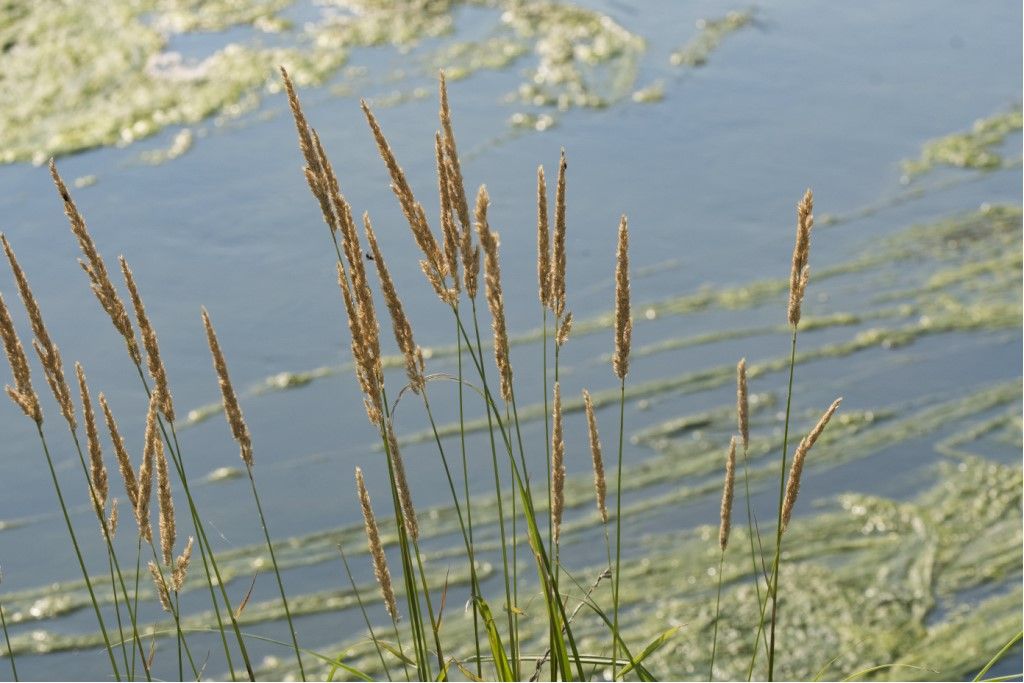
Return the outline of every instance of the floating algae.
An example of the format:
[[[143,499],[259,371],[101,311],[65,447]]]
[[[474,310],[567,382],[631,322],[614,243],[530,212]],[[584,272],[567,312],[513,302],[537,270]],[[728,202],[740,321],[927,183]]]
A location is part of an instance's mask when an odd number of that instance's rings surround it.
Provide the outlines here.
[[[0,6],[0,36],[5,68],[0,74],[0,97],[10,105],[0,110],[0,128],[6,132],[0,151],[0,163],[28,161],[38,164],[53,156],[109,145],[123,146],[152,135],[169,126],[188,126],[216,114],[218,123],[256,108],[263,93],[280,93],[277,66],[286,65],[298,84],[318,84],[342,69],[353,48],[386,45],[409,52],[425,39],[443,37],[454,32],[454,12],[463,5],[478,5],[477,0],[332,0],[318,5],[316,19],[296,28],[279,16],[296,0],[140,0],[133,2],[60,3],[56,0],[13,0]],[[629,98],[645,41],[595,10],[543,0],[503,0],[482,5],[495,19],[494,35],[481,42],[454,41],[422,58],[423,70],[398,76],[403,85],[390,93],[390,104],[427,96],[435,87],[406,84],[414,77],[433,79],[438,67],[450,67],[454,78],[465,78],[478,71],[503,69],[530,53],[536,58],[512,99],[537,107],[602,107]],[[175,49],[175,36],[199,32],[207,35],[230,28],[250,28],[246,41],[222,43],[205,56],[186,56]],[[151,164],[171,160],[188,149],[192,133],[181,132],[164,154],[152,153],[143,158]],[[258,37],[268,32],[277,34],[269,46]],[[349,92],[341,82],[333,89]]]
[[[1003,158],[996,149],[1012,134],[1022,130],[1022,109],[1018,107],[1013,110],[977,120],[973,125],[970,131],[952,134],[927,142],[923,147],[920,157],[915,160],[907,160],[903,162],[903,169],[909,179],[923,174],[939,166],[949,166],[968,169],[991,170],[1000,168],[1004,162]]]
[[[715,19],[702,19],[697,22],[699,34],[687,43],[676,50],[670,56],[670,63],[675,66],[699,67],[704,65],[713,51],[717,49],[723,40],[733,33],[751,24],[753,17],[753,10],[745,11],[732,11],[723,17]]]

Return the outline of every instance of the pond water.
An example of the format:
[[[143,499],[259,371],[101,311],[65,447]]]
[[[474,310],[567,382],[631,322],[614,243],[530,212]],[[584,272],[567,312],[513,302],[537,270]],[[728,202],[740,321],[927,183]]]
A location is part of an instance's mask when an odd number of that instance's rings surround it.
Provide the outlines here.
[[[335,545],[344,543],[365,597],[374,596],[351,472],[360,465],[380,506],[386,499],[383,461],[349,366],[348,334],[335,279],[334,254],[303,177],[293,122],[270,68],[280,60],[296,68],[306,115],[319,132],[354,210],[369,212],[431,372],[456,373],[453,324],[417,268],[418,255],[357,102],[367,97],[423,205],[436,216],[433,135],[437,125],[435,69],[445,65],[467,184],[487,183],[501,251],[523,437],[541,473],[544,435],[536,273],[535,170],[543,163],[552,186],[561,147],[568,156],[568,284],[576,330],[561,356],[570,482],[564,559],[583,584],[591,581],[606,552],[593,504],[581,388],[594,393],[607,455],[617,435],[617,384],[609,363],[616,230],[620,213],[629,214],[636,328],[626,416],[628,551],[634,586],[627,625],[638,644],[673,625],[686,625],[651,663],[663,675],[705,677],[715,569],[720,469],[733,425],[733,367],[745,355],[756,397],[751,456],[752,505],[759,520],[771,520],[786,375],[785,292],[798,198],[813,186],[817,221],[795,392],[796,429],[802,433],[835,396],[843,395],[842,420],[809,461],[793,534],[792,611],[808,614],[782,639],[781,671],[810,677],[837,656],[826,678],[889,663],[921,667],[878,671],[874,677],[969,677],[1020,627],[1021,171],[1019,2],[858,2],[820,6],[795,0],[750,7],[711,2],[410,2],[401,4],[277,1],[186,22],[165,6],[140,19],[103,2],[67,30],[90,60],[123,48],[165,56],[125,78],[139,102],[116,88],[66,86],[67,100],[87,113],[78,121],[30,78],[31,54],[0,85],[6,99],[23,89],[34,110],[7,116],[0,137],[0,223],[25,268],[67,367],[81,360],[94,392],[104,391],[137,458],[141,453],[145,398],[122,346],[75,264],[78,251],[42,160],[53,153],[109,265],[122,252],[130,261],[156,327],[179,413],[192,412],[180,435],[199,508],[240,601],[262,561],[261,533],[229,429],[211,407],[219,398],[198,311],[206,305],[215,323],[255,442],[256,474],[271,532],[278,540],[302,645],[333,655],[354,642],[353,660],[373,668]],[[0,500],[0,591],[23,678],[107,678],[109,673],[31,424],[11,403],[0,410],[4,467]],[[464,574],[446,481],[420,405],[403,398],[396,419],[416,504],[424,516],[426,564],[440,583],[452,571],[446,629],[466,634]],[[71,446],[53,402],[43,397],[49,437],[91,568],[100,575],[105,563]],[[735,581],[724,602],[734,607],[719,676],[744,676],[750,581]],[[484,542],[495,539],[487,434],[477,430],[466,440]],[[286,639],[272,576],[261,572],[244,619],[247,632]],[[253,640],[252,649],[264,677],[291,676],[289,649]],[[89,25],[148,25],[152,38],[106,47]],[[200,632],[189,639],[210,676],[227,675],[217,640]],[[439,425],[458,424],[454,385],[438,381],[430,392]],[[196,616],[209,607],[196,568],[182,608]],[[176,676],[172,638],[158,640],[157,673]],[[743,529],[737,530],[727,570],[742,578]],[[182,84],[149,89],[156,67],[173,71]],[[10,278],[0,288],[27,336]],[[133,555],[132,525],[124,520],[118,547]],[[1019,672],[1020,646],[993,675]],[[500,580],[492,570],[485,585],[498,611]],[[582,624],[585,641],[600,651],[599,628]],[[63,78],[43,54],[37,72]],[[163,621],[157,605],[146,604],[143,620]]]

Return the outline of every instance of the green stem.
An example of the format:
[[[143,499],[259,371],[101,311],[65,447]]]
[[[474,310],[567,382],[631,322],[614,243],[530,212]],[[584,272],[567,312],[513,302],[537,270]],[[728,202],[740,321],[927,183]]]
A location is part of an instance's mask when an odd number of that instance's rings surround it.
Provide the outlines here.
[[[389,681],[393,680],[388,666],[383,656],[384,655],[369,619],[359,591],[354,579],[342,546],[339,543],[338,547],[345,569],[371,639],[375,646],[380,661]]]
[[[254,479],[252,464],[246,463],[250,483],[268,550],[271,558],[276,580],[283,605],[302,681],[306,681],[306,676],[297,640],[297,636],[279,569],[262,508],[261,502]]]
[[[723,580],[723,571],[725,550],[723,549],[720,554],[720,560],[718,574],[718,582],[715,617],[711,663],[709,669],[709,682],[713,680],[713,674],[716,655],[718,629],[720,613],[720,604]]]
[[[119,601],[117,592],[115,572],[112,558],[108,554],[108,564],[113,598],[117,623],[119,639],[119,643],[122,653],[122,659],[126,673],[130,670],[127,653],[126,639],[124,635],[123,623],[121,618]]]
[[[771,593],[772,607],[770,640],[768,658],[768,680],[773,681],[774,671],[777,614],[778,608],[777,598],[783,529],[782,522],[782,511],[785,493],[786,467],[792,396],[798,328],[794,326],[792,334],[791,351],[784,435],[780,471],[780,478],[775,557],[773,565],[774,580]]]
[[[621,556],[621,514],[624,429],[625,377],[620,378],[620,405],[618,451],[616,483],[616,545],[613,590],[613,629],[614,633],[612,665],[613,681],[615,678],[615,663],[617,659],[619,628],[619,591]]]
[[[174,601],[170,603],[170,612],[174,620],[177,640],[179,650],[183,646],[195,679],[198,680],[199,672],[190,651],[181,626],[180,616],[177,606],[177,600],[178,596],[177,591],[174,591]],[[150,538],[149,543],[153,558],[153,562],[159,573],[162,582],[165,587],[170,587],[171,583],[164,575],[160,559],[153,541]],[[183,679],[182,671],[179,671],[179,679]]]
[[[2,628],[7,648],[14,681],[18,681],[19,679],[17,671],[15,655],[10,640],[6,619],[4,615],[2,604],[0,604],[0,625]]]
[[[116,680],[121,681],[121,674],[116,662],[106,629],[87,569],[84,562],[64,499],[44,434],[42,429],[41,422],[36,422],[37,431],[39,436],[52,480],[72,544],[75,555],[80,567],[100,629],[101,633],[111,666]]]
[[[457,353],[458,357],[458,389],[460,440],[468,533],[468,542],[471,559],[471,575],[474,585],[474,598],[479,596],[479,585],[476,575],[475,556],[473,542],[473,533],[472,510],[468,476],[468,464],[465,439],[464,399],[462,345],[462,339],[456,324]],[[477,601],[473,599],[472,603],[474,627],[474,641],[476,653],[477,676],[482,678],[482,668],[479,629],[479,613]]]

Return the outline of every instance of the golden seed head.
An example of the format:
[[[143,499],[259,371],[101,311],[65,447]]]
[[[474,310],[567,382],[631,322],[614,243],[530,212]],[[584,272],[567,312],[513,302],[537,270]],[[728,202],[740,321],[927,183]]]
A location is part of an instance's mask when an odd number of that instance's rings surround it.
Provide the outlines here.
[[[606,502],[607,487],[597,423],[591,396],[587,390],[583,390],[584,405],[587,419],[591,454],[593,463],[595,491],[597,505],[603,524],[608,522],[608,512]]]
[[[569,338],[571,332],[572,322],[572,313],[567,311],[558,325],[556,332],[556,344],[560,347],[565,345]]]
[[[75,363],[75,369],[78,381],[82,406],[82,411],[86,432],[87,448],[90,459],[90,490],[97,516],[103,516],[109,492],[108,476],[104,461],[94,413],[83,367],[80,363]]]
[[[813,192],[809,188],[797,206],[797,226],[795,243],[792,260],[789,301],[788,308],[788,322],[794,327],[798,326],[801,318],[801,306],[809,279],[809,255],[811,236],[813,225]]]
[[[551,511],[554,543],[558,544],[564,507],[564,495],[565,469],[564,461],[565,447],[563,431],[560,386],[556,381],[554,387],[554,398],[552,412],[552,437],[551,496],[552,500]]]
[[[494,336],[494,352],[500,379],[500,392],[504,401],[510,402],[512,398],[512,371],[509,356],[509,344],[505,317],[498,252],[499,244],[498,234],[490,229],[487,217],[489,197],[485,186],[481,186],[478,192],[475,213],[475,221],[479,239],[485,254],[485,262],[484,267],[487,302],[492,316],[492,324]]]
[[[5,387],[6,392],[15,404],[19,406],[25,414],[39,425],[42,425],[43,418],[37,395],[31,384],[29,363],[23,347],[18,336],[8,308],[1,294],[0,296],[0,334],[13,376],[14,386],[9,385]]]
[[[147,314],[132,272],[124,256],[120,256],[119,260],[123,276],[130,295],[143,343],[147,356],[147,366],[155,387],[161,398],[160,410],[169,422],[174,422],[175,416],[172,397],[170,392],[165,369],[160,353],[157,336]]]
[[[172,567],[173,548],[176,538],[175,512],[173,503],[166,455],[161,441],[157,440],[158,446],[155,453],[158,488],[160,543],[165,566]]]
[[[138,485],[130,457],[128,453],[111,410],[105,398],[104,394],[100,393],[98,399],[104,413],[105,419],[118,462],[119,468],[130,504],[133,510],[137,509],[138,503]]]
[[[560,318],[564,311],[566,303],[566,215],[565,195],[566,185],[565,174],[567,166],[564,148],[561,152],[556,190],[555,224],[552,249],[551,272],[551,310]]]
[[[418,518],[411,497],[411,492],[409,487],[403,460],[392,424],[389,420],[386,429],[386,434],[388,449],[390,455],[403,518],[403,523],[409,537],[414,541],[418,540],[419,536]]]
[[[119,519],[118,498],[113,498],[111,502],[111,510],[107,522],[107,529],[112,541],[116,535]]]
[[[309,125],[302,110],[300,102],[290,77],[283,65],[280,69],[286,90],[287,96],[299,138],[300,150],[306,160],[308,167],[314,175],[318,175],[320,170],[314,150]]]
[[[144,435],[143,457],[138,472],[137,506],[135,512],[140,535],[146,541],[152,541],[152,530],[150,516],[150,508],[152,495],[153,469],[158,457],[157,450],[162,451],[162,443],[158,426],[158,414],[159,398],[154,392],[150,397],[148,405]]]
[[[439,73],[439,96],[440,104],[439,117],[442,128],[445,157],[448,168],[448,178],[450,186],[450,194],[453,205],[462,227],[464,239],[468,239],[472,230],[467,197],[452,124],[445,77],[443,71]],[[467,257],[464,251],[463,258]]]
[[[378,122],[365,101],[361,101],[361,105],[377,144],[378,149],[391,177],[391,187],[409,224],[415,240],[423,253],[429,266],[424,269],[428,279],[442,301],[451,302],[451,295],[442,282],[447,269],[439,246],[428,224],[422,207],[415,199],[413,192],[384,135]]]
[[[41,311],[25,275],[5,235],[0,232],[0,239],[16,281],[20,297],[27,312],[35,338],[32,343],[40,359],[45,378],[63,415],[73,432],[77,426],[71,394],[63,369],[61,354],[50,336],[42,317]]]
[[[412,390],[417,393],[422,389],[424,381],[417,357],[416,346],[411,328],[380,249],[368,214],[364,213],[363,217],[365,233],[381,283],[381,287],[390,316],[396,341],[405,359],[406,371]]]
[[[806,457],[838,408],[842,400],[841,396],[833,402],[809,433],[803,438],[795,451],[785,491],[782,515],[783,530],[787,529],[799,491],[801,475]]]
[[[64,204],[64,209],[69,221],[71,229],[77,239],[85,259],[78,261],[90,280],[92,290],[117,331],[124,339],[131,359],[137,364],[141,364],[141,355],[130,319],[123,303],[111,281],[102,258],[97,250],[83,218],[56,168],[55,162],[51,159],[49,165],[51,176]]]
[[[615,337],[615,346],[613,358],[613,369],[617,377],[623,380],[628,373],[631,341],[632,323],[630,305],[630,291],[628,249],[629,230],[627,218],[624,214],[620,220],[618,235],[616,266]]]
[[[201,313],[207,336],[208,343],[221,390],[226,419],[231,429],[233,436],[240,448],[240,456],[249,469],[254,465],[251,437],[233,388],[224,357],[207,310],[203,308]]]
[[[176,558],[172,572],[172,586],[175,591],[180,591],[184,584],[191,561],[194,543],[194,539],[190,536],[182,553]]]
[[[749,449],[749,408],[746,364],[745,357],[739,361],[737,368],[737,416],[738,426],[742,440],[744,450]]]
[[[537,237],[539,298],[542,306],[552,308],[551,293],[551,250],[548,215],[546,181],[543,166],[538,166],[537,173]]]
[[[147,564],[152,577],[159,601],[163,610],[172,614],[172,606],[167,585],[160,569],[156,563],[151,561]]]
[[[734,494],[735,465],[737,440],[734,435],[730,440],[721,506],[719,537],[720,549],[724,552],[727,548],[731,526],[731,514]]]
[[[451,188],[441,135],[438,132],[435,136],[435,150],[439,189],[440,207],[440,220],[442,229],[445,261],[445,266],[450,277],[453,289],[458,292],[460,285],[460,281],[458,273],[459,247],[460,234],[455,222],[451,197]]]
[[[361,469],[357,467],[355,473],[358,494],[363,515],[369,551],[373,562],[375,577],[380,587],[386,610],[392,618],[397,619],[399,615],[390,573],[380,538],[379,532]]]
[[[379,388],[381,381],[379,370],[379,363],[374,362],[372,350],[368,347],[363,329],[364,320],[360,316],[344,267],[338,262],[337,267],[339,286],[341,290],[346,311],[351,340],[351,347],[356,375],[364,395],[364,403],[370,423],[378,426],[382,418],[383,407]]]

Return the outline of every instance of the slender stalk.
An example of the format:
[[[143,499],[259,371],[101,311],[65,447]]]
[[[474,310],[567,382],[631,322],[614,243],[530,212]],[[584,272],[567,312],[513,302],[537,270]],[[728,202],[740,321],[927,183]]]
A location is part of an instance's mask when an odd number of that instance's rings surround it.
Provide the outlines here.
[[[545,457],[547,476],[547,495],[548,507],[549,511],[552,505],[551,494],[551,480],[552,476],[551,467],[550,409],[548,401],[549,390],[547,372],[547,306],[542,303],[542,365],[544,402],[545,450]],[[548,529],[549,535],[549,546],[553,538],[553,529],[551,520],[549,519]],[[556,382],[557,380],[557,368],[556,370]]]
[[[142,537],[139,535],[137,545],[137,556],[134,591],[133,598],[133,608],[138,615],[138,602],[141,568],[141,557]],[[135,680],[135,663],[137,654],[144,659],[144,653],[138,640],[132,639],[132,654],[130,675],[128,680]]]
[[[116,553],[113,547],[110,530],[103,512],[92,505],[98,521],[105,542],[108,555],[108,562],[112,565],[111,572],[111,581],[113,586],[115,579],[119,582],[132,627],[133,642],[142,650],[142,645],[138,631],[136,615],[137,611],[132,608],[129,603],[127,590]],[[71,435],[76,448],[79,460],[89,491],[90,501],[97,500],[96,492],[85,461],[85,457],[76,430],[68,429]],[[120,634],[121,622],[115,586],[114,591],[115,610]],[[152,680],[151,673],[148,663],[144,658],[142,663],[147,680]],[[124,638],[122,632],[121,637],[122,648],[124,648]]]
[[[0,625],[2,628],[6,644],[14,681],[19,681],[16,665],[16,660],[14,652],[11,645],[6,619],[4,615],[2,604],[0,604]]]
[[[116,662],[104,622],[84,560],[81,553],[70,517],[68,512],[41,424],[36,422],[37,430],[55,490],[72,544],[75,555],[80,567],[100,629],[109,660],[116,680],[121,681],[121,674]]]
[[[177,591],[175,591],[175,602],[170,603],[170,612],[174,620],[179,649],[183,647],[191,669],[196,680],[198,680],[199,672],[184,636],[184,632],[181,626],[180,615],[176,605]],[[164,586],[169,586],[172,584],[164,577],[163,568],[161,564],[159,555],[153,542],[149,541],[149,546],[152,552],[154,566],[156,566]],[[179,675],[179,679],[183,679],[183,675]],[[179,674],[183,673],[179,670]]]
[[[614,633],[612,665],[613,681],[615,677],[615,663],[617,659],[619,626],[619,588],[621,557],[621,512],[622,490],[622,476],[624,433],[625,375],[620,379],[620,405],[618,451],[616,483],[616,544],[613,589],[613,629]]]
[[[786,476],[786,464],[788,445],[788,437],[790,422],[792,395],[798,327],[794,325],[792,334],[790,363],[785,423],[780,472],[780,486],[775,555],[773,566],[774,579],[771,592],[772,607],[770,640],[768,656],[768,680],[772,682],[774,674],[776,629],[778,607],[777,598],[783,528],[782,521]]]
[[[501,489],[501,482],[497,457],[497,450],[494,437],[494,429],[491,412],[486,407],[487,417],[497,504],[503,566],[504,571],[503,575],[506,601],[506,610],[510,641],[514,636],[514,627],[512,609],[512,599],[509,578],[509,567],[503,501]],[[477,348],[482,357],[482,347],[475,299],[471,299],[472,311]],[[482,380],[486,385],[484,365],[478,362],[477,368]],[[472,346],[467,340],[472,355]]]
[[[748,446],[744,444],[743,455],[745,496],[747,518],[748,522],[748,533],[753,573],[752,576],[759,605],[763,604],[760,588],[760,583],[764,562],[763,555],[761,558],[760,568],[758,562],[754,544],[755,528],[752,511],[750,489],[749,485],[748,450]],[[766,652],[768,648],[767,636],[763,634],[764,638],[764,644]]]
[[[112,593],[118,629],[119,643],[122,652],[122,656],[125,672],[128,672],[131,668],[128,661],[126,641],[120,611],[120,606],[117,591],[115,573],[112,557],[108,556],[108,563]]]
[[[393,680],[390,670],[383,656],[382,649],[375,634],[354,579],[342,546],[339,543],[338,547],[345,569],[371,639],[375,646],[380,661],[387,677],[389,681]]]
[[[469,487],[467,454],[465,440],[464,397],[463,376],[462,339],[456,324],[457,353],[458,359],[458,393],[460,436],[464,490],[468,531],[468,542],[471,561],[471,577],[474,583],[474,598],[479,597],[479,584],[476,577],[475,554],[473,550],[473,530],[471,497]],[[482,667],[479,631],[479,613],[477,601],[473,598],[472,603],[474,626],[474,641],[476,653],[477,676],[482,677]]]
[[[716,654],[718,629],[720,613],[720,603],[723,580],[722,571],[723,573],[725,549],[720,552],[720,560],[718,572],[718,584],[716,602],[715,618],[712,653],[709,671],[709,681],[713,681],[713,673]]]
[[[247,470],[261,525],[274,570],[275,575],[291,636],[292,641],[302,680],[307,680],[297,641],[297,637],[285,591],[271,540],[255,482],[252,466],[247,463]]]

